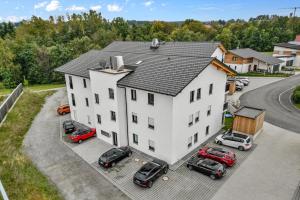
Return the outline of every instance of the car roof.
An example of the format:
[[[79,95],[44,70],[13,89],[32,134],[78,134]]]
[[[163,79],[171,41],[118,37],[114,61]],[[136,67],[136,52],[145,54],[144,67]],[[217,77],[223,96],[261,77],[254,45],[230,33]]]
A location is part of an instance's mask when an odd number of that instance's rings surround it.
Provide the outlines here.
[[[154,159],[153,161],[150,162],[160,165],[161,166],[168,164],[166,162],[158,159]]]

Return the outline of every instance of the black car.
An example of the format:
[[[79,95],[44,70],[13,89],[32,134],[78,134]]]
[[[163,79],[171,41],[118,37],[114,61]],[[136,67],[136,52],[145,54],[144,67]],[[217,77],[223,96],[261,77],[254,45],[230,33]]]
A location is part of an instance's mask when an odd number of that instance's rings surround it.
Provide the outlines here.
[[[128,147],[122,147],[118,148],[113,148],[102,154],[99,159],[98,162],[99,165],[104,167],[105,168],[114,167],[116,163],[127,157],[130,157],[132,154],[132,152],[130,148]]]
[[[63,122],[63,127],[66,134],[74,132],[76,129],[75,122],[72,120],[68,120]]]
[[[151,188],[153,184],[153,182],[157,179],[162,175],[167,173],[169,168],[168,164],[164,161],[156,159],[155,159],[152,161],[147,163],[140,168],[139,171],[136,172],[133,178],[133,182],[139,186]]]
[[[216,161],[209,159],[205,158],[207,159],[200,158],[196,156],[194,156],[187,162],[187,166],[190,170],[194,170],[204,174],[210,176],[210,178],[214,180],[214,179],[221,178],[226,174],[226,170],[224,166],[220,163]]]

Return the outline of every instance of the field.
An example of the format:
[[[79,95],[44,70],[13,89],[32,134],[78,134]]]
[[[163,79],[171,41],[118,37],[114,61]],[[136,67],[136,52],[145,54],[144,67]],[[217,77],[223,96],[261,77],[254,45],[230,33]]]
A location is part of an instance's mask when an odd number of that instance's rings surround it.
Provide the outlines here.
[[[26,90],[20,98],[15,106],[7,116],[6,120],[0,128],[0,178],[10,199],[17,200],[58,200],[62,199],[54,185],[50,183],[46,177],[35,167],[31,161],[22,151],[22,145],[24,137],[29,129],[34,118],[38,113],[45,102],[45,98],[53,93],[52,91],[36,93]]]

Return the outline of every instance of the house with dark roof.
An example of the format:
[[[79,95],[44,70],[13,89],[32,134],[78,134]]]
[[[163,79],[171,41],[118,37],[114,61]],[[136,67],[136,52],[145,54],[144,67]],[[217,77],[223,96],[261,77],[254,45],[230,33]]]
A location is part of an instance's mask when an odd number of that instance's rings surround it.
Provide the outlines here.
[[[300,67],[300,35],[297,35],[294,41],[292,41],[285,43],[279,43],[274,45],[274,47],[273,56],[277,58],[282,60],[285,63],[282,65],[289,67],[293,66],[298,67]]]
[[[225,58],[225,63],[230,67],[239,73],[245,73],[253,71],[264,72],[273,73],[282,71],[281,70],[281,63],[283,63],[283,61],[279,59],[254,50],[249,48],[246,48],[242,49],[238,49],[230,50],[226,53]]]
[[[98,138],[112,145],[119,146],[129,146],[139,151],[173,164],[189,153],[222,128],[224,120],[226,97],[227,92],[225,90],[227,76],[234,76],[235,72],[223,63],[226,50],[219,42],[159,42],[155,40],[151,42],[114,42],[101,50],[92,50],[56,69],[56,71],[64,73],[67,87],[67,93],[71,110],[71,118],[86,125],[96,128]]]

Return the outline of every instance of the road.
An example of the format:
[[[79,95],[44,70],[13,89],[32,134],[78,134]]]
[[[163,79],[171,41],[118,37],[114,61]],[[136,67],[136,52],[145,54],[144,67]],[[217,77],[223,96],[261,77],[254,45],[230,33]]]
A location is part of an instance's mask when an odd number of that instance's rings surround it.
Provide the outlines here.
[[[266,109],[266,116],[265,120],[272,124],[291,131],[298,133],[300,133],[300,111],[291,104],[290,97],[292,92],[292,88],[300,84],[300,75],[296,75],[270,84],[256,89],[251,91],[244,94],[240,97],[241,105],[257,107]]]
[[[39,114],[35,118],[31,127],[27,134],[23,144],[25,153],[28,155],[41,172],[47,176],[57,186],[65,200],[70,200],[128,200],[129,198],[99,174],[83,160],[67,147],[60,141],[60,117],[56,115],[55,108],[63,102],[66,101],[66,95],[63,89],[59,91],[47,99],[46,103]]]

